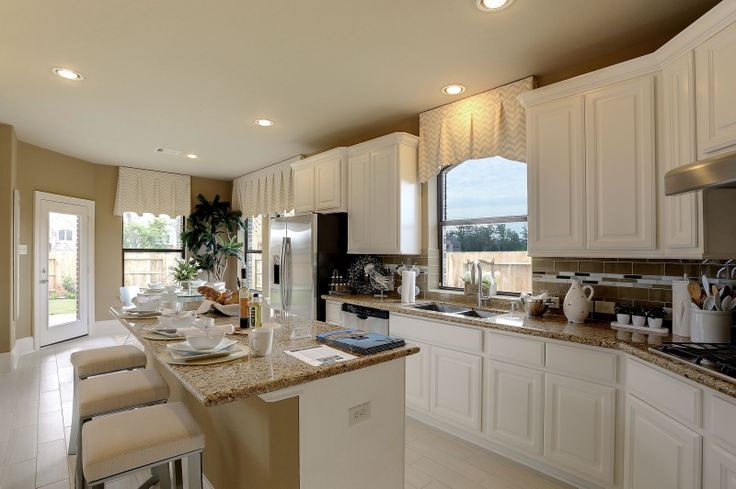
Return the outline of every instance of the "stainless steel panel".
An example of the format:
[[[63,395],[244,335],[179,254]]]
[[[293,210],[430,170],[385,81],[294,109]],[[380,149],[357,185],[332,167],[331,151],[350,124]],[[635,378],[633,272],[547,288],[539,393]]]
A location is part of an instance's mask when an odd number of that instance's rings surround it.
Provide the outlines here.
[[[731,155],[724,157],[705,160],[675,168],[665,174],[665,195],[671,195],[713,187],[731,187],[736,186],[736,155]]]
[[[278,309],[283,309],[282,300],[282,284],[274,284],[274,268],[277,264],[281,266],[281,256],[283,241],[286,236],[287,226],[286,221],[282,218],[270,218],[269,251],[270,254],[268,276],[269,292],[269,301],[271,306]]]
[[[287,235],[290,240],[290,253],[285,258],[288,279],[286,296],[290,299],[288,310],[302,317],[316,319],[316,215],[311,214],[291,217],[287,220]]]

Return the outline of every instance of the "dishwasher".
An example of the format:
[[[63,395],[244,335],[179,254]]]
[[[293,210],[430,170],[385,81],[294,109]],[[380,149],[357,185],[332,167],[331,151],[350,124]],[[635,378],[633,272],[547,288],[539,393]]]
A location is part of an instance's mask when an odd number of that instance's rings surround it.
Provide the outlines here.
[[[361,306],[351,304],[343,303],[342,307],[341,318],[342,325],[347,329],[359,329],[368,332],[376,333],[385,335],[389,335],[389,312],[384,310],[377,309]]]

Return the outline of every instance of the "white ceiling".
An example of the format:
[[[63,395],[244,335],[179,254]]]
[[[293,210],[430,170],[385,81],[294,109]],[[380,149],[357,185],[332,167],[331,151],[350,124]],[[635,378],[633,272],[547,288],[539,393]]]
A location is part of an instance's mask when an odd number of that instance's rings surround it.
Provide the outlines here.
[[[227,179],[301,153],[308,154],[342,144],[361,135],[381,133],[427,109],[458,99],[441,94],[439,88],[454,81],[467,85],[469,95],[533,74],[546,74],[593,62],[596,58],[678,32],[713,5],[715,0],[517,0],[508,8],[494,15],[477,11],[474,0],[322,0],[294,3],[278,0],[3,0],[0,4],[0,122],[14,125],[21,140],[94,162],[173,171]],[[51,75],[52,66],[71,67],[87,77],[81,82],[70,82]],[[200,154],[198,161],[157,154],[153,149],[160,146]],[[278,125],[268,129],[256,127],[252,121],[262,117],[274,119]]]

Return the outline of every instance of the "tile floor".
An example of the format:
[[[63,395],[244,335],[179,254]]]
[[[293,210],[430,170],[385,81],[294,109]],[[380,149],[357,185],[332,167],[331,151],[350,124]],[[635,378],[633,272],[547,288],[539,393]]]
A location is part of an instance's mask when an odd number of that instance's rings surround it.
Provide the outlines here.
[[[119,324],[112,322],[97,323],[95,335],[59,344],[22,357],[18,369],[10,372],[0,372],[0,489],[65,489],[70,488],[75,459],[66,455],[71,423],[72,373],[69,357],[72,352],[78,350],[127,343],[138,344]],[[407,417],[406,434],[406,489],[560,489],[569,487],[548,477]],[[107,485],[107,489],[133,489],[146,479],[147,474],[142,472]]]

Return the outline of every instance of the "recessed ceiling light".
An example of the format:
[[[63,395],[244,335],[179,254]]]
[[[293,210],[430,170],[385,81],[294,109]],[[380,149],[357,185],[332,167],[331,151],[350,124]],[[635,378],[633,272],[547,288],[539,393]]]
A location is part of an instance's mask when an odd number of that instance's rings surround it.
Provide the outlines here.
[[[196,154],[190,153],[186,155],[187,158],[192,159],[197,159],[198,157],[198,155]]]
[[[58,76],[65,79],[75,81],[80,81],[85,77],[80,73],[75,71],[68,68],[57,67],[52,68],[52,72]]]
[[[456,95],[460,94],[464,92],[466,88],[462,85],[458,84],[451,84],[442,88],[442,92],[448,95]]]
[[[477,6],[481,11],[486,12],[498,11],[503,9],[509,6],[514,0],[477,0],[476,3]]]
[[[269,127],[274,126],[275,122],[271,120],[267,119],[257,119],[256,121],[255,119],[255,124],[262,127]]]

